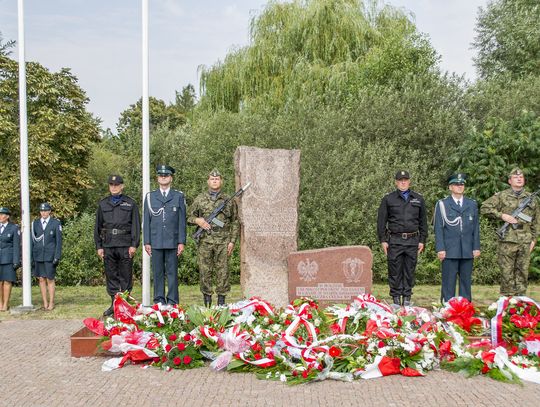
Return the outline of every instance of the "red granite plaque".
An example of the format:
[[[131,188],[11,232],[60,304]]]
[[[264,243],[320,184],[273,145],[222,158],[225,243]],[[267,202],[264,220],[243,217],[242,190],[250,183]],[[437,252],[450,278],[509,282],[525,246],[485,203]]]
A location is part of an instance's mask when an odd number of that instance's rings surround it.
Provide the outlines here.
[[[288,284],[289,302],[299,297],[310,297],[316,299],[324,306],[339,303],[350,303],[358,294],[371,293],[372,283],[372,268],[373,256],[368,246],[346,246],[294,252],[288,255]]]

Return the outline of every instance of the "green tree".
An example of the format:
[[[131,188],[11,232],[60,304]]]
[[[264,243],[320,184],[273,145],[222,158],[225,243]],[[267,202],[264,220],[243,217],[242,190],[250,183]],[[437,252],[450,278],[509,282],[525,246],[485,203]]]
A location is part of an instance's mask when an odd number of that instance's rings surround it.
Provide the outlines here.
[[[99,122],[85,109],[88,99],[84,91],[78,86],[76,77],[66,68],[54,73],[37,63],[30,61],[27,65],[27,94],[30,195],[31,209],[36,208],[39,202],[50,201],[58,217],[71,217],[76,212],[83,192],[91,183],[87,173],[87,168],[92,146],[99,141]],[[20,145],[19,141],[18,74],[18,63],[4,55],[0,55],[0,145],[0,174],[0,201],[3,205],[10,206],[17,217],[19,213],[20,192],[19,167]]]
[[[507,181],[508,175],[512,168],[518,166],[525,172],[528,184],[535,189],[540,183],[540,118],[535,113],[524,111],[518,117],[508,120],[497,118],[489,119],[482,130],[474,130],[456,152],[453,159],[456,168],[471,175],[467,188],[469,193],[480,200],[484,200],[496,192],[508,187]]]
[[[183,87],[180,92],[175,91],[175,103],[178,108],[183,112],[187,114],[192,111],[195,107],[197,101],[196,98],[195,87],[191,84],[186,85],[188,86]]]
[[[486,79],[505,75],[516,78],[529,74],[540,75],[540,3],[536,0],[493,0],[485,8],[481,8],[477,19],[476,36],[473,45],[478,51],[475,63],[481,77]]]
[[[168,105],[162,100],[150,96],[149,101],[149,111],[150,131],[163,124],[170,128],[176,128],[186,122],[185,113],[174,104]],[[124,110],[121,114],[117,126],[118,135],[122,140],[136,135],[138,138],[142,132],[142,102],[140,98],[135,104],[130,105],[128,109]]]

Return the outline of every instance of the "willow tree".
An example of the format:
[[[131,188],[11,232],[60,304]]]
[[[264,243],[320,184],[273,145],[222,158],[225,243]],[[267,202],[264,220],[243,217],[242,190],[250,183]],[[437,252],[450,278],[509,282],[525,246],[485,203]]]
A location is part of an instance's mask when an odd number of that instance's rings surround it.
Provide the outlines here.
[[[201,67],[202,105],[236,111],[242,107],[259,103],[279,108],[300,97],[339,97],[367,84],[398,84],[403,78],[413,74],[422,74],[433,69],[437,60],[437,55],[427,40],[419,33],[405,12],[373,0],[297,0],[289,3],[270,2],[260,15],[252,19],[250,30],[250,45],[232,52],[223,61],[208,67]]]

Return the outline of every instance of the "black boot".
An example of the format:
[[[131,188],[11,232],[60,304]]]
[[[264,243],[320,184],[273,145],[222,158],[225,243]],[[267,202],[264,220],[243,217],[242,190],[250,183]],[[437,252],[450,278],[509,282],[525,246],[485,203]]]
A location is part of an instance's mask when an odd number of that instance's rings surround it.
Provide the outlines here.
[[[218,295],[218,301],[217,305],[220,306],[224,306],[225,304],[225,295]]]
[[[400,306],[401,304],[400,296],[394,296],[393,299],[393,303],[396,305]]]
[[[212,295],[204,294],[203,293],[204,303],[205,307],[211,307],[212,303]]]
[[[103,312],[103,316],[106,317],[113,316],[114,312],[114,296],[111,296],[111,306]]]
[[[404,296],[403,299],[403,306],[410,306],[411,304],[411,297],[409,296]]]

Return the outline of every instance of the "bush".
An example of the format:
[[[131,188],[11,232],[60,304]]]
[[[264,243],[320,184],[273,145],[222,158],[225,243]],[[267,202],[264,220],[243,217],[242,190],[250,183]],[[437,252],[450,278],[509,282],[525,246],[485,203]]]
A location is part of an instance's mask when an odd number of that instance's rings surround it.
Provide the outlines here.
[[[63,229],[63,252],[61,261],[57,269],[56,280],[59,285],[95,285],[104,284],[104,273],[103,262],[97,257],[93,236],[95,216],[85,213],[80,216],[68,222]]]

